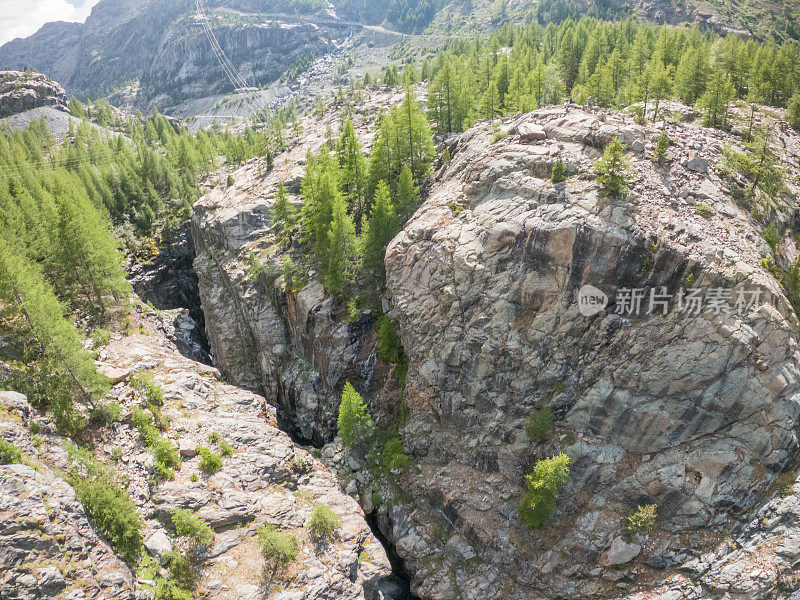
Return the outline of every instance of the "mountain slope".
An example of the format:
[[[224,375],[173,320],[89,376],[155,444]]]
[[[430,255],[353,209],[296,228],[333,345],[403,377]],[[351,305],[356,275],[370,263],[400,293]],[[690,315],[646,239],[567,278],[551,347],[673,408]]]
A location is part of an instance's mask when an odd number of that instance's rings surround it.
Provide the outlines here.
[[[330,54],[340,41],[361,29],[357,24],[384,27],[408,33],[447,34],[481,34],[505,22],[534,18],[544,23],[588,15],[612,19],[632,17],[663,23],[695,23],[705,29],[775,40],[800,39],[800,0],[779,3],[768,0],[751,0],[736,4],[714,0],[452,0],[336,0],[328,5],[318,0],[211,0],[205,4],[209,24],[229,58],[251,86],[265,86],[286,72],[302,70],[316,57]],[[226,93],[234,88],[216,59],[205,33],[203,19],[197,17],[195,3],[190,0],[101,0],[85,23],[49,23],[29,38],[13,40],[0,48],[0,68],[13,69],[28,67],[45,73],[61,83],[69,93],[85,98],[107,95],[128,81],[138,80],[143,83],[135,104],[147,111],[154,102],[162,110],[188,100]]]
[[[92,98],[108,94],[128,81],[140,80],[143,84],[136,102],[140,108],[148,109],[155,100],[160,108],[172,106],[188,98],[204,97],[233,89],[232,85],[219,63],[206,36],[204,19],[197,17],[194,1],[186,0],[150,0],[135,3],[124,0],[103,0],[94,9],[84,25],[64,23],[49,23],[31,37],[12,41],[0,48],[0,65],[26,66],[46,73],[61,83],[73,95]],[[347,34],[347,28],[320,26],[295,18],[299,8],[277,2],[220,2],[207,2],[208,24],[238,69],[251,85],[259,86],[272,82],[292,66],[332,50],[332,41]],[[284,18],[277,15],[278,11],[291,13]]]

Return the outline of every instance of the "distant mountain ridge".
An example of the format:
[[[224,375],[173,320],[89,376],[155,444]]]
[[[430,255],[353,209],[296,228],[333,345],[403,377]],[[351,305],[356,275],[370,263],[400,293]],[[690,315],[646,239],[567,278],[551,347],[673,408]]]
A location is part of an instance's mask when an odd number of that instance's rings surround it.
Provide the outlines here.
[[[264,86],[288,71],[301,69],[312,60],[333,50],[337,41],[353,32],[330,24],[337,20],[376,25],[405,32],[462,35],[478,33],[507,22],[534,18],[543,23],[586,16],[614,19],[632,17],[664,23],[696,23],[703,29],[778,40],[800,39],[800,0],[789,0],[781,4],[760,0],[753,0],[745,6],[717,0],[419,0],[264,0],[206,0],[204,4],[213,31],[234,64],[251,85]],[[194,0],[100,0],[84,24],[58,22],[48,23],[29,38],[13,40],[0,48],[0,69],[18,70],[26,67],[46,74],[63,85],[68,93],[85,99],[106,96],[132,80],[142,83],[135,103],[145,111],[154,104],[163,109],[191,99],[226,93],[233,89],[206,38],[202,20],[197,18]]]
[[[230,91],[232,87],[207,41],[202,21],[196,18],[194,0],[103,0],[95,6],[85,24],[56,22],[47,24],[30,37],[11,41],[0,48],[0,68],[29,68],[45,73],[62,84],[68,92],[81,98],[93,98],[107,95],[128,82],[136,80],[142,83],[137,104],[146,110],[155,100],[160,107],[175,105],[188,98],[201,97]],[[346,33],[302,23],[294,23],[278,27],[269,18],[249,19],[248,11],[256,10],[267,13],[290,9],[299,14],[308,3],[242,0],[214,1],[205,2],[209,23],[223,48],[228,49],[238,69],[256,86],[276,80],[293,64],[331,50],[331,40]],[[213,10],[224,4],[228,12]]]

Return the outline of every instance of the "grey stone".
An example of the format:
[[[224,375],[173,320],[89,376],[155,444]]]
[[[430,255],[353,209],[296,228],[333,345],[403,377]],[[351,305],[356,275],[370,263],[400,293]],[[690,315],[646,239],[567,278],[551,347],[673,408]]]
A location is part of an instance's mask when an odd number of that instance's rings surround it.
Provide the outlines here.
[[[621,565],[629,562],[639,555],[641,551],[641,547],[639,544],[626,542],[622,537],[616,537],[608,550],[605,557],[604,563],[610,565]]]
[[[0,391],[0,404],[4,405],[11,411],[15,411],[25,420],[27,420],[31,411],[31,407],[26,396],[20,393],[12,391]]]
[[[702,157],[695,151],[689,151],[688,159],[686,163],[686,167],[691,170],[700,173],[708,173],[708,160]]]
[[[40,587],[43,592],[48,595],[55,595],[66,587],[66,582],[60,570],[56,567],[47,567],[39,570]]]
[[[172,551],[173,547],[172,543],[164,530],[159,529],[146,539],[144,543],[150,554],[160,561],[163,559],[164,555]]]

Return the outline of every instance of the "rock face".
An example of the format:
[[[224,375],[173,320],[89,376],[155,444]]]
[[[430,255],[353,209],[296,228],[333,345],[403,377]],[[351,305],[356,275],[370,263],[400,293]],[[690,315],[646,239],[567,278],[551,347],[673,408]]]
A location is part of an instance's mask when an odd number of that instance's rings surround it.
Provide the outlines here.
[[[689,597],[720,597],[735,562],[742,582],[757,565],[749,554],[726,558],[731,547],[718,546],[724,530],[732,531],[739,546],[766,549],[777,536],[748,521],[773,495],[780,474],[794,465],[799,415],[797,319],[778,283],[760,264],[769,249],[748,211],[736,205],[714,166],[733,136],[686,123],[663,123],[672,142],[669,165],[661,167],[650,158],[661,131],[619,115],[558,106],[503,122],[509,136],[492,145],[492,128],[485,124],[446,141],[453,162],[439,173],[426,201],[387,250],[388,307],[411,363],[403,396],[410,411],[401,432],[414,466],[381,490],[377,518],[413,576],[415,593],[430,599],[612,598],[647,590],[692,590]],[[193,226],[202,299],[217,365],[241,385],[263,390],[283,419],[310,439],[326,441],[333,432],[337,396],[347,378],[365,395],[375,416],[397,410],[389,370],[376,359],[374,336],[367,322],[347,323],[345,311],[313,281],[297,293],[285,293],[279,277],[247,276],[249,256],[278,273],[283,252],[275,245],[268,221],[277,181],[297,181],[308,140],[276,160],[276,171],[263,178],[256,163],[235,173],[236,185],[214,191],[196,204]],[[525,530],[516,511],[534,462],[561,452],[571,457],[571,482],[559,497],[558,508],[543,530]],[[631,192],[621,200],[602,196],[591,172],[603,146],[616,134],[630,150]],[[357,458],[326,449],[324,456],[353,478],[348,487],[371,509],[370,482]],[[644,504],[657,504],[658,519],[652,533],[622,535],[621,520]],[[524,431],[532,414],[547,405],[555,416],[555,431],[543,442],[533,444]],[[609,301],[591,317],[581,314],[578,291],[590,284]],[[794,560],[776,557],[776,574],[754,596],[765,597],[784,577]],[[571,177],[553,186],[549,174],[559,153]],[[776,145],[797,149],[797,136],[778,129]],[[696,293],[706,302],[697,313],[678,307]],[[650,303],[664,288],[672,296],[666,304]],[[786,178],[789,196],[800,192],[792,174]],[[304,131],[323,131],[326,124],[308,122]],[[356,108],[359,132],[369,120]]]
[[[62,87],[48,77],[39,73],[35,73],[16,71],[0,71],[0,118],[7,117],[37,108],[44,107],[52,107],[67,112],[66,103],[66,95]]]
[[[213,432],[233,447],[233,455],[224,458],[221,470],[210,476],[198,469],[200,457],[187,452],[174,480],[152,483],[152,459],[135,428],[128,421],[129,410],[139,402],[126,382],[116,385],[114,393],[123,410],[123,421],[112,425],[93,441],[97,458],[114,468],[126,485],[144,523],[142,534],[147,548],[157,557],[180,543],[170,525],[169,512],[176,507],[192,509],[218,533],[198,565],[199,599],[261,599],[268,589],[276,599],[370,600],[392,570],[382,547],[371,532],[356,501],[340,491],[335,477],[307,452],[296,446],[275,424],[275,412],[256,394],[219,382],[216,369],[186,359],[162,333],[158,318],[141,305],[133,320],[136,336],[118,337],[100,351],[101,369],[114,378],[145,369],[164,390],[163,412],[171,421],[164,435],[182,447],[215,446],[208,436]],[[79,598],[133,598],[134,587],[142,593],[148,589],[148,580],[134,580],[127,568],[95,534],[68,484],[52,475],[47,464],[64,469],[64,440],[55,434],[47,418],[36,415],[41,430],[36,445],[16,408],[6,407],[6,396],[0,396],[1,435],[42,466],[39,474],[24,465],[0,466],[0,549],[4,566],[0,579],[0,593],[9,598],[34,598],[33,590],[53,589],[52,596]],[[265,522],[296,536],[301,544],[300,554],[285,577],[265,578],[255,530]],[[317,504],[325,504],[343,519],[329,544],[312,540],[306,527],[310,516]],[[19,397],[13,396],[7,402],[19,406]],[[76,590],[85,585],[85,596]]]
[[[491,131],[484,127],[465,132],[451,147],[452,163],[429,198],[387,250],[386,264],[392,312],[411,363],[406,395],[411,414],[402,433],[408,449],[419,459],[422,476],[409,476],[411,507],[394,515],[397,549],[411,558],[422,596],[436,598],[518,597],[529,586],[562,597],[602,594],[605,578],[590,579],[604,552],[606,564],[628,563],[641,549],[617,537],[619,519],[640,504],[657,504],[662,532],[643,553],[643,561],[664,564],[663,557],[686,551],[674,533],[731,526],[763,497],[779,472],[793,463],[799,410],[797,320],[775,280],[759,266],[761,244],[752,220],[723,195],[717,174],[700,175],[696,166],[704,158],[688,148],[705,148],[705,158],[719,147],[718,136],[674,123],[667,128],[676,152],[687,157],[661,172],[644,153],[631,157],[634,180],[631,196],[617,201],[600,196],[596,183],[578,176],[554,187],[546,178],[559,152],[572,173],[590,169],[604,143],[617,133],[626,145],[652,148],[658,133],[613,116],[550,108],[506,124],[510,133],[538,122],[548,139],[531,145],[513,135],[489,150]],[[559,510],[543,532],[525,532],[514,512],[525,474],[533,461],[563,451],[570,457],[572,482],[559,500]],[[649,293],[664,289],[673,294],[694,287],[711,299],[715,288],[724,288],[725,310],[681,313],[673,297],[666,315],[658,304],[648,315]],[[437,561],[446,547],[436,544],[420,558],[420,539],[430,542],[432,525],[467,543],[486,562],[472,571],[446,555],[437,571],[416,560]],[[544,406],[552,407],[558,427],[550,441],[532,446],[523,430],[529,416]],[[579,312],[578,292],[585,284],[601,289],[612,299],[606,310],[588,319]],[[680,189],[708,195],[718,213],[706,220],[677,195]],[[759,291],[760,301],[738,314],[731,310],[736,286]],[[623,298],[632,289],[644,290],[640,314],[630,314]],[[426,511],[432,524],[411,516]]]
[[[373,315],[363,314],[351,322],[345,304],[325,293],[321,285],[313,281],[297,293],[286,293],[278,275],[284,253],[276,244],[269,222],[278,182],[286,182],[290,191],[298,192],[303,170],[300,165],[309,150],[318,151],[328,125],[335,125],[337,117],[329,113],[320,122],[313,116],[306,117],[302,126],[309,134],[290,141],[291,147],[268,175],[257,162],[252,162],[235,173],[236,186],[219,186],[193,205],[192,231],[198,256],[195,261],[207,331],[215,362],[228,381],[263,393],[277,408],[282,424],[300,438],[320,444],[334,438],[341,390],[347,380],[366,396],[375,399],[375,408],[390,412],[396,409],[397,388],[387,376],[390,368],[376,361]],[[398,99],[397,94],[384,92],[355,106],[353,118],[359,130],[368,130],[374,122],[378,107]],[[253,260],[265,265],[260,275],[253,275]]]
[[[177,229],[169,242],[161,246],[157,255],[152,257],[133,257],[128,269],[128,278],[134,290],[143,301],[151,303],[156,309],[173,311],[179,309],[182,313],[172,315],[172,319],[165,323],[167,335],[175,341],[183,354],[192,359],[210,364],[205,333],[205,320],[198,291],[198,278],[193,265],[195,254],[190,225],[188,221]],[[183,309],[188,311],[188,320],[183,313]]]

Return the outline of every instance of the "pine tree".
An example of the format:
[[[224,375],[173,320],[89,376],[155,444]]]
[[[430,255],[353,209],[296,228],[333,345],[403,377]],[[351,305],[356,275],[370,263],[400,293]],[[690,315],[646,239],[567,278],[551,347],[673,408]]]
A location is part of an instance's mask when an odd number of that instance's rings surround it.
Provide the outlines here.
[[[68,103],[68,107],[69,111],[72,116],[80,119],[84,118],[85,114],[84,108],[82,104],[79,100],[73,96]]]
[[[627,189],[628,183],[628,164],[624,157],[624,147],[618,137],[614,137],[610,143],[606,146],[603,157],[596,163],[597,180],[600,185],[602,190],[605,195],[614,197],[624,194]]]
[[[86,195],[68,190],[70,179],[53,178],[53,182],[58,186],[54,191],[59,196],[59,236],[63,263],[74,267],[73,276],[83,295],[92,300],[93,308],[103,313],[110,304],[126,297],[130,290],[122,270],[122,260],[106,225]]]
[[[753,137],[756,119],[755,118],[758,110],[758,106],[763,100],[759,95],[755,88],[748,93],[747,101],[749,105],[748,126],[748,131],[745,138],[749,141],[752,141]]]
[[[52,372],[66,376],[75,394],[90,402],[99,398],[106,393],[109,388],[107,380],[98,374],[92,358],[85,349],[75,325],[65,318],[65,308],[56,297],[51,287],[36,266],[14,252],[4,240],[0,239],[0,299],[21,317],[31,339]],[[56,418],[68,417],[71,410],[62,409]]]
[[[381,180],[377,188],[371,215],[369,221],[362,234],[363,246],[362,264],[369,277],[378,284],[379,288],[383,286],[385,279],[384,255],[388,244],[398,231],[397,224],[397,216],[390,197],[390,191],[387,184]]]
[[[552,168],[551,176],[551,180],[553,184],[557,184],[566,180],[567,172],[566,167],[563,161],[560,152],[557,159]]]
[[[373,424],[365,402],[359,394],[348,381],[344,387],[339,409],[337,424],[343,446],[351,448],[358,444],[370,439],[373,433]]]
[[[800,91],[797,91],[791,98],[788,104],[787,113],[787,120],[790,126],[800,132]]]
[[[341,178],[342,189],[348,200],[355,223],[359,228],[366,209],[365,195],[366,191],[366,161],[355,133],[352,121],[348,118],[344,123],[342,135],[337,144],[337,150],[342,173]]]
[[[413,88],[409,86],[406,90],[403,103],[396,114],[396,120],[401,153],[400,164],[408,164],[415,178],[422,178],[429,169],[435,154],[435,148],[433,144],[431,131],[426,118],[420,110],[416,100]],[[399,175],[401,168],[399,164],[395,172],[395,176]]]
[[[497,88],[494,82],[491,82],[483,96],[481,102],[481,117],[487,120],[492,121],[502,115],[502,108]]]
[[[289,202],[284,183],[280,182],[277,189],[277,198],[271,213],[271,224],[275,232],[276,238],[281,246],[285,248],[289,247],[292,243],[295,232],[298,217],[297,210],[291,202]]]
[[[658,121],[660,104],[664,100],[668,98],[671,88],[671,80],[667,71],[659,61],[655,61],[649,71],[651,81],[650,83],[652,98],[655,104],[653,111],[652,122]]]
[[[760,190],[770,198],[776,197],[783,188],[784,171],[778,165],[780,161],[770,143],[770,137],[771,125],[753,141],[747,144],[748,151],[745,155],[739,157],[740,167],[752,180],[750,187],[750,195],[754,193],[756,189]]]
[[[685,52],[676,71],[675,80],[675,87],[677,94],[683,102],[689,105],[693,105],[702,96],[705,91],[707,79],[708,65],[708,58],[702,50],[693,48]]]
[[[414,184],[413,176],[409,167],[406,164],[401,172],[397,187],[396,201],[398,217],[403,224],[413,213],[420,200],[419,190]]]
[[[300,213],[302,241],[310,244],[318,256],[327,256],[328,233],[332,220],[332,209],[335,199],[341,196],[339,190],[338,165],[324,149],[321,154],[315,157],[309,154],[307,161],[307,169],[302,185],[302,198],[303,202]]]
[[[569,459],[566,454],[562,454],[536,462],[533,473],[526,476],[528,490],[526,496],[518,508],[523,523],[530,528],[540,528],[555,510],[557,497],[564,485],[569,482]]]
[[[373,196],[378,184],[381,180],[388,182],[391,186],[394,182],[394,171],[399,168],[398,143],[398,133],[393,113],[382,112],[379,116],[377,126],[378,132],[374,141],[370,156],[366,192],[369,196]]]
[[[438,133],[452,133],[458,130],[458,126],[454,121],[454,112],[457,96],[454,73],[449,61],[446,61],[444,66],[437,73],[429,88],[428,97],[428,114],[432,122],[436,124]]]
[[[347,204],[342,195],[337,192],[334,196],[332,202],[330,227],[327,233],[328,242],[323,254],[318,252],[319,262],[323,267],[323,273],[324,283],[327,289],[335,293],[341,293],[352,279],[352,273],[354,262],[357,256],[357,242],[355,226],[351,216],[347,213]]]
[[[720,68],[715,68],[712,72],[708,85],[707,90],[699,101],[700,106],[705,109],[705,113],[704,122],[706,126],[722,129],[728,127],[729,117],[729,104],[735,95],[735,91],[730,77],[724,75]]]

